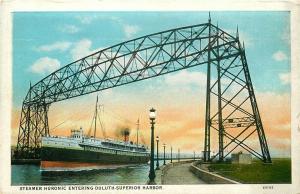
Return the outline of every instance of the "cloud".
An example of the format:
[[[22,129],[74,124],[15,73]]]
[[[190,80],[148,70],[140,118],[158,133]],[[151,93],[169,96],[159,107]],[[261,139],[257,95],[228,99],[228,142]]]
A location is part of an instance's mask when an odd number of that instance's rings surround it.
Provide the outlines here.
[[[30,66],[29,70],[34,73],[40,74],[44,74],[48,72],[49,73],[54,71],[60,67],[60,61],[59,61],[56,59],[51,58],[47,57],[44,57],[37,60]]]
[[[149,89],[142,90],[137,93],[128,91],[121,89],[128,86],[106,90],[109,94],[112,90],[113,94],[102,95],[104,91],[100,92],[99,99],[105,106],[105,110],[103,120],[105,124],[109,137],[114,138],[113,132],[118,124],[122,124],[123,118],[133,122],[130,125],[133,130],[136,127],[135,122],[140,114],[140,131],[148,145],[150,137],[149,126],[148,111],[152,104],[157,111],[157,128],[156,133],[160,136],[161,140],[169,146],[172,145],[175,151],[179,146],[181,150],[203,150],[203,143],[198,143],[203,141],[204,135],[205,100],[199,97],[200,92],[205,93],[200,87],[187,93],[182,92],[183,85],[172,87],[166,86],[162,88],[169,97],[164,96],[159,98],[145,98],[143,94],[148,94]],[[270,92],[264,91],[262,92],[256,91],[256,97],[270,151],[272,157],[279,156],[290,157],[290,124],[291,120],[290,115],[290,93],[282,93]],[[61,123],[61,118],[67,118],[68,121],[51,131],[51,135],[60,135],[69,136],[70,129],[82,126],[86,133],[89,129],[91,120],[94,112],[90,110],[95,106],[96,93],[78,98],[71,99],[62,103],[54,103],[49,114],[49,122],[53,128]],[[259,152],[259,144],[256,131],[245,143],[255,150]],[[211,131],[211,142],[212,150],[216,150],[218,145],[217,132],[214,130]],[[13,137],[16,142],[19,119],[14,119],[15,132]],[[19,117],[22,114],[19,112],[13,115],[13,118]],[[100,129],[97,136],[101,137]],[[195,72],[191,75],[196,75],[200,72]],[[156,84],[164,85],[160,81]],[[156,94],[159,92],[153,91],[149,91]],[[176,89],[176,93],[170,92]],[[185,82],[180,82],[180,84],[185,84]],[[130,114],[127,113],[130,109]],[[232,134],[237,134],[233,131]]]
[[[114,16],[112,16],[107,19],[110,19],[111,21],[118,22],[116,23],[122,24],[123,22],[121,18]]]
[[[122,18],[117,17],[113,16],[111,17],[108,18],[108,19],[120,25],[122,28],[126,38],[131,38],[141,30],[141,28],[137,25],[129,24],[123,21]]]
[[[180,85],[188,85],[192,84],[197,85],[206,85],[206,74],[202,72],[190,72],[186,70],[183,70],[178,73],[173,74],[169,74],[165,76],[165,80],[166,84],[175,86]]]
[[[279,76],[279,78],[281,82],[283,85],[290,84],[291,80],[290,75],[290,73],[280,73]]]
[[[82,15],[74,17],[79,20],[80,23],[85,24],[89,24],[94,20],[98,18],[96,15],[87,15],[83,16]]]
[[[274,53],[272,57],[273,57],[274,60],[278,61],[282,61],[287,60],[287,58],[286,54],[282,51],[278,51]]]
[[[92,42],[88,39],[83,39],[73,44],[74,46],[71,50],[70,52],[73,60],[77,60],[81,58],[86,56],[92,52],[91,49]]]
[[[130,38],[134,35],[140,31],[140,27],[136,25],[131,25],[125,24],[124,23],[123,28],[126,38]]]
[[[79,30],[79,28],[74,25],[65,25],[59,29],[61,30],[61,31],[65,33],[73,34],[78,32]]]
[[[57,50],[61,51],[61,52],[66,50],[70,48],[68,47],[70,47],[72,43],[65,41],[61,42],[55,42],[52,44],[39,46],[37,49],[39,51],[48,51],[46,52]]]
[[[121,26],[126,38],[131,38],[142,29],[137,25],[129,24],[119,17],[113,16],[105,17],[107,16],[89,15],[83,15],[85,16],[80,15],[75,17],[81,24],[89,24],[93,22],[94,20],[98,19],[105,20],[109,20],[112,22],[116,23]],[[73,28],[73,26],[66,26],[72,30]]]
[[[269,126],[273,126],[270,128],[277,129],[281,128],[279,129],[287,128],[287,123],[289,127],[290,125],[290,113],[291,115],[290,108],[290,94],[288,93],[279,93],[264,91],[266,92],[258,92],[256,93],[258,106],[259,107],[262,118],[262,120]]]

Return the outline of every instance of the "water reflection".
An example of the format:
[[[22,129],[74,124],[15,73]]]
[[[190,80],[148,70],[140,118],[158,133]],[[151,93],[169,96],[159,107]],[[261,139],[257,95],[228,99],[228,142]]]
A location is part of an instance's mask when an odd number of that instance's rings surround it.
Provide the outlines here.
[[[110,184],[146,184],[148,177],[149,167],[146,163],[142,165],[130,166],[117,168],[113,169],[96,169],[92,170],[70,171],[40,171],[40,167],[35,165],[12,165],[12,185],[53,185],[57,184],[61,185],[72,184],[99,184],[103,185]]]

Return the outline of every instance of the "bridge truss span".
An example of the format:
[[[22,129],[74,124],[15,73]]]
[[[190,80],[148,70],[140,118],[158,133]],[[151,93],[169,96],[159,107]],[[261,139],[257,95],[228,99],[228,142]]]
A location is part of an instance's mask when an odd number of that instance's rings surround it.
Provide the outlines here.
[[[238,36],[233,36],[214,25],[210,21],[207,23],[173,29],[145,36],[124,42],[104,49],[64,66],[30,87],[23,103],[18,138],[17,150],[21,158],[39,157],[39,149],[41,145],[41,136],[49,134],[48,118],[47,113],[51,104],[57,102],[99,91],[124,85],[201,65],[207,65],[207,87],[204,154],[205,160],[210,160],[210,129],[216,129],[219,134],[219,150],[218,155],[220,160],[224,159],[224,150],[223,139],[228,138],[230,143],[244,149],[265,162],[271,162],[270,156],[256,102],[243,46],[241,46]],[[255,127],[254,132],[258,133],[259,144],[261,148],[261,154],[245,144],[245,141],[237,139],[242,135],[237,137],[224,130],[228,127],[233,128],[246,128],[245,131],[249,131],[248,128]],[[237,98],[241,100],[240,96],[246,97],[240,103],[233,101]],[[213,96],[218,97],[214,101]],[[216,106],[211,102],[217,102]]]

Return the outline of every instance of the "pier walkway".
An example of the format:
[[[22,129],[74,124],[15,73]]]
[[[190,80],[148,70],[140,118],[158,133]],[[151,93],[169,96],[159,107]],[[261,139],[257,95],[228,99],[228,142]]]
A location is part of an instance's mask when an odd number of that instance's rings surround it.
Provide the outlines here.
[[[189,170],[189,168],[192,162],[187,162],[189,163],[179,163],[177,164],[175,163],[170,167],[165,168],[162,173],[163,173],[161,180],[162,184],[171,185],[190,184],[208,184],[206,183],[200,179]]]

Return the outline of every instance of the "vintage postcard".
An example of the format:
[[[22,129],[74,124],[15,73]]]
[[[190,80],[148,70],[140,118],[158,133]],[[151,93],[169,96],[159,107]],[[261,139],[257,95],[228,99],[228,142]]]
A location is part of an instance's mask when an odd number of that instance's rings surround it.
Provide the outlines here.
[[[194,1],[180,2],[168,1],[164,2],[146,1],[142,5],[135,1],[75,1],[62,1],[5,1],[1,3],[1,127],[1,193],[33,193],[52,192],[153,193],[300,193],[299,160],[299,83],[299,39],[296,35],[299,30],[299,3],[292,1],[259,2],[245,3],[228,1],[233,5],[218,1],[202,3]]]

